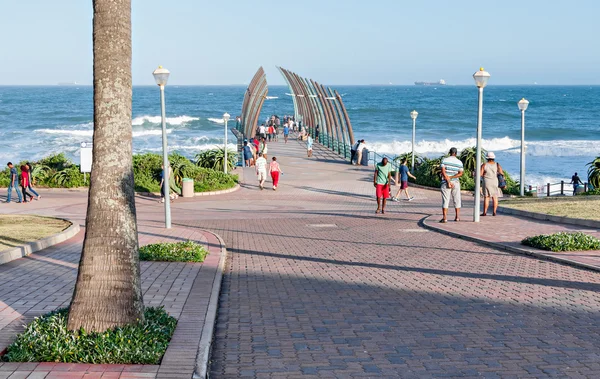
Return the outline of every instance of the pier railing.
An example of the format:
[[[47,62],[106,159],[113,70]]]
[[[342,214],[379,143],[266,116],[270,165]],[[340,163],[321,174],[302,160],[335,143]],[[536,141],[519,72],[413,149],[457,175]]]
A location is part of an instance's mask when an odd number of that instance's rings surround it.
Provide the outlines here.
[[[538,197],[543,196],[549,197],[552,196],[565,196],[572,195],[573,191],[571,187],[571,183],[563,181],[556,183],[546,183],[545,185],[535,186],[529,186],[529,191],[533,193],[534,191]],[[581,186],[582,190],[576,192],[587,192],[589,186],[587,182]]]

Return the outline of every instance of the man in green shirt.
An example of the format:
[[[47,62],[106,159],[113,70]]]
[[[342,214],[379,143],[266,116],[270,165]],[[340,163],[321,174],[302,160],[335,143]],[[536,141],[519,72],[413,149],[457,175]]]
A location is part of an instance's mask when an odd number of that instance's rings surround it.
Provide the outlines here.
[[[374,175],[374,185],[376,189],[377,207],[376,214],[380,213],[385,214],[385,209],[386,201],[390,196],[390,183],[391,177],[392,165],[388,163],[388,158],[384,157],[381,162],[376,165]]]

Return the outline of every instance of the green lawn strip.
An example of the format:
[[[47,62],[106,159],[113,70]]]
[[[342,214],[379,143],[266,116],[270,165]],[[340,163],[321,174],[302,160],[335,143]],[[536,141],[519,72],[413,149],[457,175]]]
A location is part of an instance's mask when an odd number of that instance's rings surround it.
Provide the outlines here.
[[[205,247],[197,243],[190,241],[184,241],[186,242],[166,243],[159,243],[147,245],[140,248],[139,251],[140,260],[145,261],[187,262],[203,262],[208,252]]]
[[[75,363],[104,364],[159,364],[166,350],[178,321],[161,308],[145,308],[145,321],[136,324],[112,329],[102,333],[88,333],[82,329],[78,331],[71,331],[67,329],[68,316],[68,309],[61,309],[37,318],[27,326],[24,332],[18,335],[15,341],[8,347],[7,352],[1,359],[7,362],[52,362]]]
[[[571,251],[600,250],[600,240],[590,235],[580,232],[568,233],[563,232],[547,235],[540,235],[526,238],[520,242],[524,245],[540,249],[554,252]]]

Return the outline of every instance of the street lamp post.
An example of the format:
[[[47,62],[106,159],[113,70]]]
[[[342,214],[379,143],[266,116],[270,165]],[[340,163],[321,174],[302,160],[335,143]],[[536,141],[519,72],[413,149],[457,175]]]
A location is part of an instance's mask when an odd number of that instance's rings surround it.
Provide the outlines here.
[[[521,112],[521,141],[520,164],[520,196],[524,196],[524,192],[525,188],[524,186],[525,178],[525,112],[528,107],[529,103],[524,97],[518,102],[518,106]]]
[[[475,202],[473,212],[473,222],[480,222],[480,206],[481,208],[480,199],[481,175],[481,157],[482,123],[483,97],[483,90],[489,80],[490,74],[482,68],[473,75],[473,77],[478,88],[478,113],[477,132],[476,155],[475,180]]]
[[[226,112],[223,116],[224,123],[225,127],[224,138],[224,173],[227,174],[228,159],[227,152],[228,122],[230,118],[230,115]]]
[[[163,162],[163,189],[165,209],[165,228],[171,228],[170,195],[169,186],[169,177],[170,173],[168,155],[166,121],[166,119],[164,89],[167,83],[170,73],[169,71],[161,66],[159,66],[153,73],[156,83],[160,89],[161,109],[162,131]]]
[[[413,110],[410,114],[411,117],[413,122],[412,139],[412,145],[411,166],[411,171],[414,172],[415,167],[415,146],[416,126],[416,121],[418,114],[417,110]]]

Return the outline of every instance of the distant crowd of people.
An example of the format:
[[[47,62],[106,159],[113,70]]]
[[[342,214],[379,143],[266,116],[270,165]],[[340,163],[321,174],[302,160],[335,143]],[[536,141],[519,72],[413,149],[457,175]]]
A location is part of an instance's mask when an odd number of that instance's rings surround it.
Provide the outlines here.
[[[28,162],[20,166],[20,174],[12,162],[8,162],[7,167],[9,168],[10,176],[7,197],[6,203],[10,203],[12,200],[12,194],[13,188],[16,192],[18,197],[17,203],[26,203],[32,201],[33,199],[38,200],[42,197],[33,189],[32,170],[32,165]]]

